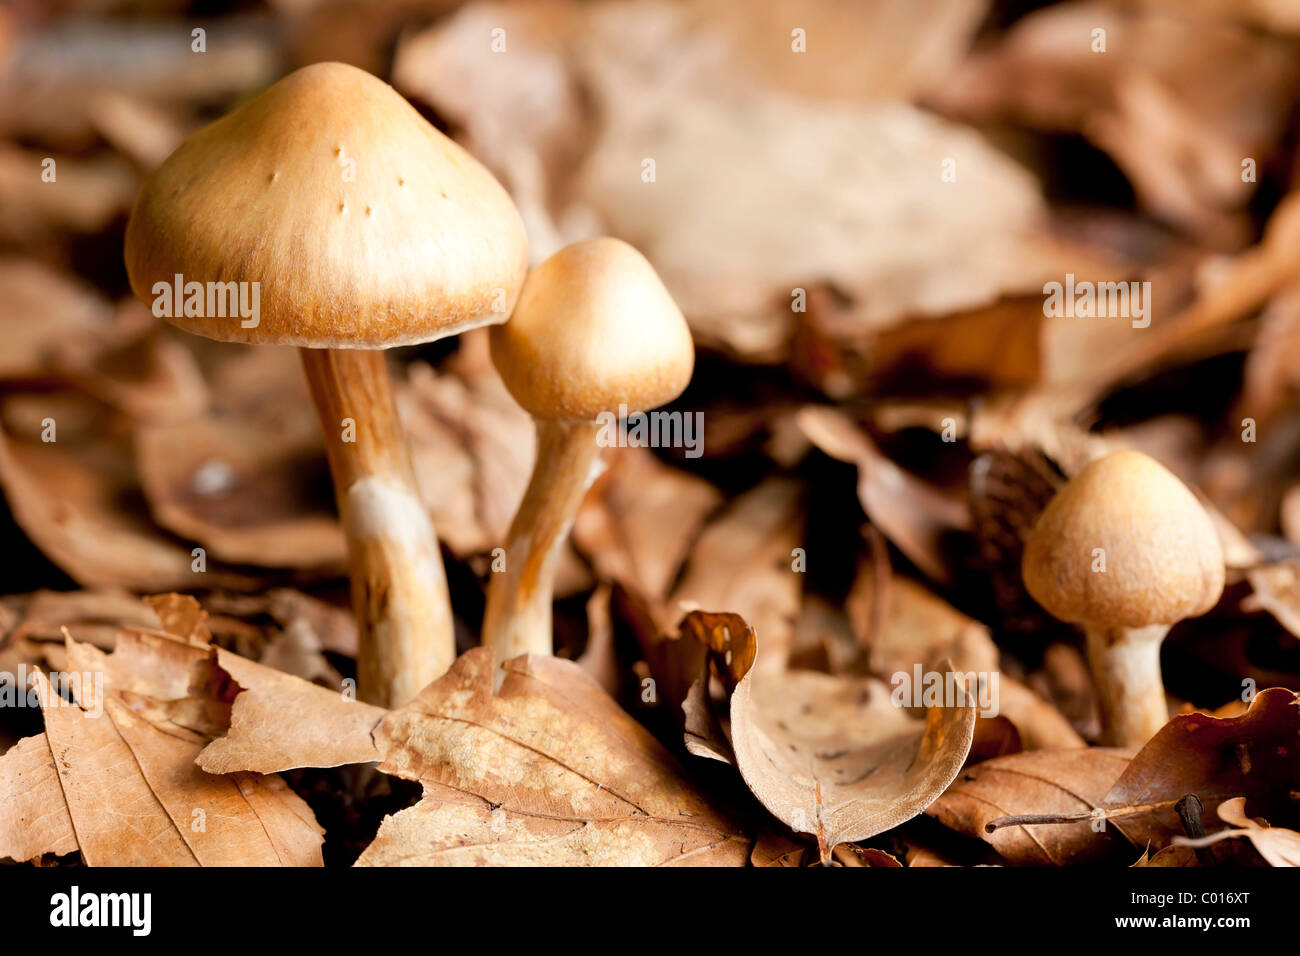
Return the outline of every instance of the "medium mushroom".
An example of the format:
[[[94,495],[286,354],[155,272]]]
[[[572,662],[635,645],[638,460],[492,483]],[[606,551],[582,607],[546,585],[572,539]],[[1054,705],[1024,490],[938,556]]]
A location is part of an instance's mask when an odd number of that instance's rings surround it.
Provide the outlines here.
[[[506,191],[468,153],[437,131],[387,84],[351,66],[324,62],[295,71],[234,112],[188,138],[145,182],[128,222],[124,252],[132,289],[162,317],[191,333],[226,342],[298,346],[323,430],[342,523],[348,540],[352,595],[360,633],[359,696],[382,706],[400,706],[447,669],[455,655],[453,622],[437,537],[420,496],[382,349],[423,343],[507,319],[525,275],[527,254],[523,225]]]
[[[648,261],[628,244],[610,237],[575,243],[556,252],[529,274],[510,322],[492,329],[491,347],[494,363],[512,396],[537,422],[537,452],[531,479],[508,534],[504,570],[494,573],[489,585],[482,641],[495,650],[498,662],[526,653],[552,654],[552,596],[558,556],[585,493],[600,470],[600,433],[620,418],[655,408],[679,396],[690,380],[694,362],[693,341],[683,316]]]
[[[1224,558],[1215,526],[1194,494],[1170,472],[1148,456],[1135,451],[1119,451],[1089,464],[1057,494],[1038,518],[1028,538],[1022,562],[1023,579],[1030,594],[1057,619],[1081,625],[1085,631],[1088,660],[1097,691],[1102,722],[1103,744],[1140,747],[1169,719],[1159,662],[1160,644],[1173,623],[1208,612],[1220,598],[1224,583]]]

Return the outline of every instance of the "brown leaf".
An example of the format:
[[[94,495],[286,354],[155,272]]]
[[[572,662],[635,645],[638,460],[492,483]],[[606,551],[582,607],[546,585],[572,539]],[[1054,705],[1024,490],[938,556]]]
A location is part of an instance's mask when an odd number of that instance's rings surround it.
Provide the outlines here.
[[[815,834],[823,864],[838,844],[864,840],[902,823],[924,810],[956,777],[970,749],[976,716],[975,705],[932,708],[924,721],[917,721],[891,702],[888,689],[881,682],[855,680],[808,672],[761,674],[752,671],[739,683],[731,700],[731,729],[737,764],[748,786],[770,812],[797,832]]]
[[[723,497],[714,486],[681,470],[662,464],[648,449],[628,448],[609,456],[609,467],[591,486],[573,526],[573,539],[579,550],[588,556],[599,579],[614,582],[649,605],[659,607],[666,598],[694,538],[708,514],[716,508]]]
[[[612,701],[576,664],[556,658],[522,657],[504,663],[504,683],[493,693],[494,661],[490,649],[476,648],[461,656],[446,675],[384,721],[376,735],[384,760],[381,770],[425,784],[425,798],[414,807],[388,818],[359,865],[417,864],[614,865],[745,865],[751,844],[697,792],[658,741]]]
[[[92,421],[80,434],[74,431],[75,423],[56,415],[58,441],[21,440],[12,435],[0,436],[0,481],[16,521],[47,556],[83,585],[94,587],[120,587],[141,591],[164,591],[198,586],[248,588],[255,580],[209,559],[204,575],[196,573],[190,548],[163,534],[133,505],[138,482],[121,419],[92,413]]]
[[[799,425],[814,443],[831,457],[855,464],[859,471],[858,495],[864,509],[876,527],[926,574],[939,581],[945,581],[949,575],[943,544],[944,537],[953,532],[964,532],[970,528],[970,515],[964,503],[949,497],[900,468],[881,453],[870,439],[846,415],[833,408],[810,406],[799,412]]]
[[[801,542],[800,486],[792,481],[772,477],[739,497],[707,525],[694,544],[681,579],[666,603],[667,614],[694,609],[724,609],[745,618],[758,636],[757,668],[783,670],[793,639],[793,630],[799,607],[803,574],[794,570],[794,550]],[[671,622],[659,621],[660,632],[667,630]]]
[[[318,423],[294,349],[260,348],[214,353],[221,358],[208,372],[215,401],[199,416],[174,422],[140,425],[136,430],[136,452],[142,487],[155,520],[173,533],[203,545],[213,557],[234,563],[342,575],[346,561],[346,544],[333,512],[333,494]]]
[[[1134,847],[1162,845],[1185,831],[1174,807],[1186,794],[1195,794],[1207,810],[1239,794],[1278,808],[1297,783],[1296,740],[1300,733],[1300,695],[1278,687],[1260,692],[1243,716],[1222,718],[1196,713],[1174,716],[1136,755],[1105,748],[1065,751],[1035,751],[996,759],[971,767],[928,812],[947,826],[987,841],[1010,863],[1060,865],[1095,861],[1117,852],[1116,833]],[[1008,818],[990,833],[985,827],[1000,818]],[[1056,822],[1033,822],[1032,817],[1061,818]],[[1007,824],[1026,817],[1018,826]]]
[[[1128,828],[1126,820],[1106,821],[1098,833],[1090,827],[1089,813],[1102,817],[1103,798],[1130,760],[1128,753],[1100,747],[1066,751],[1038,750],[997,758],[969,767],[926,812],[947,827],[989,843],[1008,863],[1019,865],[1062,865],[1094,862],[1120,850]],[[984,826],[994,820],[1023,814],[1080,814],[1084,819],[1068,823],[1005,827],[988,834]]]
[[[1148,841],[1162,843],[1184,831],[1173,805],[1187,793],[1195,793],[1207,814],[1224,801],[1236,796],[1247,796],[1269,812],[1280,809],[1287,793],[1300,787],[1300,695],[1280,687],[1260,691],[1245,714],[1238,717],[1219,718],[1197,713],[1174,716],[1138,753],[1105,797],[1104,805],[1112,816],[1123,808],[1122,825],[1140,847]]]
[[[16,801],[6,803],[0,833],[9,836],[30,826],[33,814],[44,823],[20,842],[0,844],[0,855],[23,860],[40,853],[69,851],[69,838],[89,866],[321,865],[321,832],[307,806],[278,779],[245,774],[227,777],[208,775],[193,765],[204,738],[173,725],[159,726],[136,715],[115,695],[96,696],[81,688],[75,703],[61,699],[40,672],[35,680],[46,725],[44,737],[57,777],[30,766],[32,757],[45,758],[35,737],[0,758],[4,774],[23,786]],[[22,760],[14,772],[9,765]]]
[[[329,767],[370,762],[380,758],[371,734],[387,711],[218,649],[217,662],[243,689],[233,702],[228,733],[207,745],[197,764],[212,773],[250,770],[266,774],[299,767]]]
[[[1230,217],[1249,201],[1253,191],[1239,176],[1241,157],[1268,155],[1283,131],[1278,103],[1288,101],[1297,74],[1289,43],[1224,21],[1120,9],[1096,2],[1072,2],[1032,12],[1015,23],[989,50],[973,55],[933,95],[943,110],[966,118],[1011,116],[1045,130],[1077,130],[1109,153],[1130,179],[1144,204],[1160,216],[1218,242],[1241,240],[1243,222]],[[1090,48],[1093,29],[1105,29],[1107,52],[1100,56]],[[1242,96],[1252,96],[1259,107],[1246,116],[1237,106]],[[1206,62],[1217,64],[1213,72],[1203,69]]]
[[[487,551],[503,541],[530,476],[535,443],[534,426],[528,415],[509,397],[486,353],[486,335],[462,335],[456,358],[436,373],[427,364],[415,363],[408,368],[409,384],[399,395],[420,487],[440,538],[458,556]]]
[[[847,600],[848,610],[858,642],[865,652],[870,673],[887,681],[896,672],[910,672],[915,664],[930,669],[945,659],[951,659],[957,670],[991,672],[997,669],[998,653],[986,626],[963,614],[914,581],[893,573],[880,581],[874,561],[862,561]]]
[[[1246,797],[1237,797],[1221,802],[1217,811],[1219,818],[1236,829],[1229,829],[1197,839],[1175,836],[1174,841],[1175,847],[1204,847],[1232,838],[1246,838],[1267,862],[1274,867],[1300,867],[1300,833],[1286,828],[1270,827],[1266,821],[1251,818],[1245,813]]]

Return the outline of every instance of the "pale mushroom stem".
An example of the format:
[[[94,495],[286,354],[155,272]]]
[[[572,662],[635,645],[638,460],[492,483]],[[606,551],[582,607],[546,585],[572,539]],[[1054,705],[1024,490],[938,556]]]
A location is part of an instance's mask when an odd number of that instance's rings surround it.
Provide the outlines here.
[[[1145,745],[1169,720],[1160,667],[1160,644],[1170,628],[1166,624],[1137,628],[1122,628],[1088,625],[1085,629],[1088,658],[1097,693],[1102,726],[1102,743],[1111,746],[1129,747]]]
[[[454,627],[443,565],[434,526],[420,495],[383,352],[369,350],[301,349],[303,364],[322,427],[341,520],[348,543],[352,599],[359,632],[358,663],[358,697],[384,707],[402,706],[448,669],[455,658]]]
[[[554,581],[561,549],[587,490],[603,468],[597,438],[602,426],[592,422],[537,421],[537,455],[530,482],[508,534],[504,570],[495,572],[490,579],[481,643],[493,648],[498,663],[526,653],[548,655],[552,654],[552,602]]]

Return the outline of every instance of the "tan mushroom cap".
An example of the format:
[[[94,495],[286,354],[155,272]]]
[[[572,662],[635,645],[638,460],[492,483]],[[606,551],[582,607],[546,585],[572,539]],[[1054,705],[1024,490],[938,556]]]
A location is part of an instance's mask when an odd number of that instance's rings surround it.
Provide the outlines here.
[[[492,329],[491,345],[494,363],[515,400],[538,420],[595,421],[603,411],[619,415],[621,403],[629,413],[654,408],[679,396],[691,379],[694,360],[693,340],[683,316],[649,262],[629,244],[613,238],[596,238],[566,246],[530,272],[509,323]]]
[[[1192,492],[1162,465],[1138,451],[1119,451],[1089,464],[1058,493],[1039,517],[1027,542],[1022,564],[1024,582],[1031,595],[1054,616],[1063,621],[1100,626],[1135,628],[1172,623],[1207,612],[1218,600],[1224,585],[1224,559],[1218,535],[1208,514]],[[1105,572],[1094,571],[1095,549],[1104,551]]]
[[[508,194],[473,157],[434,128],[391,87],[362,70],[336,63],[320,63],[293,72],[239,109],[188,138],[146,181],[136,202],[126,231],[125,254],[132,289],[145,302],[155,301],[155,283],[173,284],[178,273],[188,282],[258,282],[260,322],[244,329],[240,317],[174,315],[167,320],[188,331],[217,340],[324,348],[380,348],[424,342],[507,319],[525,274],[527,254],[523,224]]]

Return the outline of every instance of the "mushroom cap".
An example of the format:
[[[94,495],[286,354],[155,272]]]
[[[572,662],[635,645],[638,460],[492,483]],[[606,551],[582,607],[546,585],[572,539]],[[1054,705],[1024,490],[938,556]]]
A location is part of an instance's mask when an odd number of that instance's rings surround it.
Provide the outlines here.
[[[336,63],[318,63],[292,73],[237,110],[186,139],[145,182],[133,208],[125,238],[125,257],[132,288],[146,302],[156,299],[155,284],[176,282],[258,282],[259,318],[256,327],[244,328],[240,317],[175,315],[162,317],[187,331],[221,341],[286,344],[305,347],[378,349],[424,342],[507,319],[527,269],[526,239],[521,219],[506,191],[472,156],[429,124],[390,86],[360,69]]]
[[[1160,624],[1166,625],[1207,612],[1217,601],[1224,585],[1224,557],[1216,528],[1195,495],[1176,477],[1156,461],[1137,451],[1119,451],[1089,464],[1060,491],[1039,516],[1027,541],[1022,563],[1023,580],[1030,594],[1056,618],[1069,622],[1109,627],[1137,628]],[[1104,551],[1105,571],[1094,571],[1095,548]]]
[[[648,261],[635,248],[617,239],[603,237],[574,243],[552,255],[529,274],[510,322],[492,329],[491,348],[495,365],[515,400],[538,420],[594,421],[605,411],[619,416],[622,404],[628,413],[654,408],[679,396],[691,378],[694,361],[693,341],[684,317]]]

